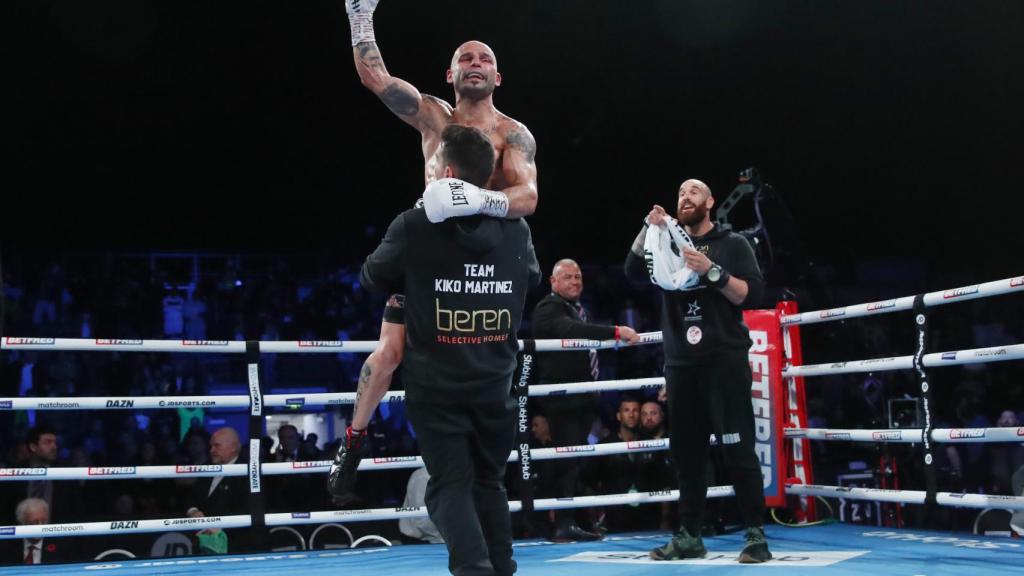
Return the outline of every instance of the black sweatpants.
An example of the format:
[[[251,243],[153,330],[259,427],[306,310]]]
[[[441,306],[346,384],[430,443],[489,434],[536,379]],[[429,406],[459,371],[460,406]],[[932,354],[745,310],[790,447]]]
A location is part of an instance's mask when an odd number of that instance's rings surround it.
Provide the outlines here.
[[[515,573],[516,565],[512,558],[512,532],[504,478],[506,462],[514,445],[518,402],[510,397],[501,403],[481,404],[446,404],[409,401],[407,409],[430,478],[427,487],[425,499],[429,515],[444,539],[449,553],[449,571],[458,576],[509,575]]]
[[[726,465],[731,475],[741,516],[746,527],[762,526],[765,507],[760,463],[754,449],[754,422],[751,395],[752,376],[746,352],[728,352],[711,357],[699,364],[690,366],[666,366],[665,371],[671,427],[671,453],[679,475],[680,505],[680,523],[693,535],[700,534],[707,492],[707,468],[710,464],[709,435],[715,434]]]

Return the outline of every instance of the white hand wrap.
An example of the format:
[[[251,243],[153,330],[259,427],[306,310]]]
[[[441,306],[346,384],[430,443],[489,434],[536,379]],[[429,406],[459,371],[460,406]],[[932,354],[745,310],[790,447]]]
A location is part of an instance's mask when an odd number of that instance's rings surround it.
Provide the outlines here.
[[[353,47],[361,43],[371,43],[375,41],[372,16],[379,0],[346,0],[345,5],[347,15],[348,14],[351,32],[351,39]]]

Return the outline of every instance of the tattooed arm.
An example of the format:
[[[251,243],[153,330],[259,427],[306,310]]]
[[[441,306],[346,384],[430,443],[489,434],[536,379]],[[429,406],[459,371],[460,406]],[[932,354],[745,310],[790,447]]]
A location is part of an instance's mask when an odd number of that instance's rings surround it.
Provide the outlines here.
[[[434,97],[423,95],[410,83],[390,75],[387,70],[376,42],[362,42],[352,48],[357,72],[363,85],[376,95],[400,119],[416,128],[421,132],[431,130],[439,132],[443,127],[445,117],[451,114],[451,108],[448,103]]]
[[[375,374],[372,358],[368,358],[364,363],[360,371],[351,425],[355,430],[366,430],[373,413],[388,390],[390,386],[390,370],[383,379],[380,374]],[[377,371],[381,370],[378,366]]]
[[[536,209],[538,200],[537,169],[535,161],[536,149],[536,141],[527,128],[521,123],[517,123],[506,136],[506,148],[504,152],[501,167],[506,180],[510,184],[502,191],[508,196],[509,204],[507,218],[515,218],[532,215]]]
[[[366,360],[360,372],[351,426],[356,430],[365,429],[374,411],[390,386],[392,373],[400,362],[400,355],[396,358],[392,356],[395,349],[402,351],[404,344],[405,326],[387,321],[381,323],[380,345]],[[407,264],[406,259],[408,243],[405,222],[408,211],[395,218],[389,227],[382,242],[367,258],[360,271],[360,284],[372,291],[386,291],[394,294],[387,306],[403,306],[404,298],[394,292],[404,292],[404,275]]]

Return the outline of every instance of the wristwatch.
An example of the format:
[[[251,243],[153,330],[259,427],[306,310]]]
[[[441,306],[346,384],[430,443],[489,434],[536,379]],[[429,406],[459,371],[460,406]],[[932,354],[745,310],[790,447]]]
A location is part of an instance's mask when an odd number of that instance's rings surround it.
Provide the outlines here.
[[[729,275],[719,264],[713,264],[706,274],[709,284],[714,287],[719,289],[725,286],[729,279]]]

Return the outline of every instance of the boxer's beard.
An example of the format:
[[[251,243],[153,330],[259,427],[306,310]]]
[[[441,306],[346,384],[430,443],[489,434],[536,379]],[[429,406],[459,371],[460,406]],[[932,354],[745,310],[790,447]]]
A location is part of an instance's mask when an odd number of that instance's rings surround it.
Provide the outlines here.
[[[478,85],[472,85],[464,81],[461,74],[455,84],[455,88],[460,97],[472,100],[483,100],[492,94],[495,90],[496,86],[494,78],[486,78],[484,82]]]
[[[681,210],[677,211],[677,220],[682,224],[686,226],[692,226],[698,224],[704,220],[708,212],[707,207],[703,205],[694,205],[693,210],[688,212]]]

